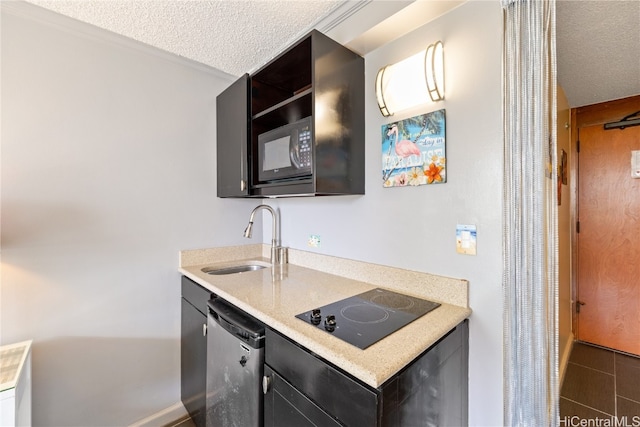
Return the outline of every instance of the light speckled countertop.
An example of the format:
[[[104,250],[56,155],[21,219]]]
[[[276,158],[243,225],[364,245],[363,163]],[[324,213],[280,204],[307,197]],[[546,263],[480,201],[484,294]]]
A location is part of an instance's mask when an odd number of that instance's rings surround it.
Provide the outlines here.
[[[269,246],[260,244],[185,251],[180,252],[180,272],[217,295],[250,314],[274,329],[376,389],[472,313],[468,306],[468,281],[455,279],[289,249],[289,263],[280,270],[271,268],[231,275],[210,275],[202,272],[202,268],[214,265],[221,267],[256,260],[268,262]],[[351,345],[295,317],[300,313],[367,291],[377,287],[436,301],[442,305],[364,350]]]

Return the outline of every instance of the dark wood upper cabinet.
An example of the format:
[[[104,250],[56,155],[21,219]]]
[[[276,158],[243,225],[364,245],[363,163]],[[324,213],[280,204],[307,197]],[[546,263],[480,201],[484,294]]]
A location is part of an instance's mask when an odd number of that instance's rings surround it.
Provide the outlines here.
[[[246,75],[233,84],[218,97],[217,107],[218,145],[218,197],[262,197],[357,194],[364,194],[364,58],[321,33],[314,30],[250,76]],[[296,121],[311,116],[312,130],[312,171],[310,176],[285,180],[259,181],[258,136]],[[246,179],[247,186],[241,189],[241,182]],[[240,136],[244,131],[246,138]],[[239,158],[243,165],[238,165]]]
[[[217,191],[218,197],[245,197],[249,195],[249,154],[248,137],[250,130],[250,122],[246,112],[250,94],[250,76],[246,73],[218,96],[216,101],[217,121]]]

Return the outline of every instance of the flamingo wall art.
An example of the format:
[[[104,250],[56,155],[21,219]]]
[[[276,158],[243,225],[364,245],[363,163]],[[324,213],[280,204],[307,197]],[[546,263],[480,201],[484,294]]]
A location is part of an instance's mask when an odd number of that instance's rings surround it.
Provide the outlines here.
[[[415,186],[442,183],[446,183],[446,166],[445,109],[436,111],[382,126],[382,178],[384,187]]]

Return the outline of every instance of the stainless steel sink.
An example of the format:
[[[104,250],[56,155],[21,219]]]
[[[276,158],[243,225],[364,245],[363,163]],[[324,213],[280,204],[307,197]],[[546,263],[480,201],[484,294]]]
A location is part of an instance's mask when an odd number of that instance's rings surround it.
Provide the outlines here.
[[[263,269],[269,267],[270,265],[266,263],[258,262],[253,263],[249,263],[240,265],[226,266],[214,266],[202,268],[202,272],[213,275],[223,275],[240,273],[254,271]]]

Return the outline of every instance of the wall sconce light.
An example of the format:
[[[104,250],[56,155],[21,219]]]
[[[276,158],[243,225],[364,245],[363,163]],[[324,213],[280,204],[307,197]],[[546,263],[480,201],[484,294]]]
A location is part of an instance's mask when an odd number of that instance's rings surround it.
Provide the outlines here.
[[[442,42],[438,41],[436,43],[429,45],[427,49],[397,63],[380,68],[376,77],[376,98],[382,115],[386,117],[392,115],[398,111],[431,101],[435,102],[444,99],[444,77],[443,46]]]

